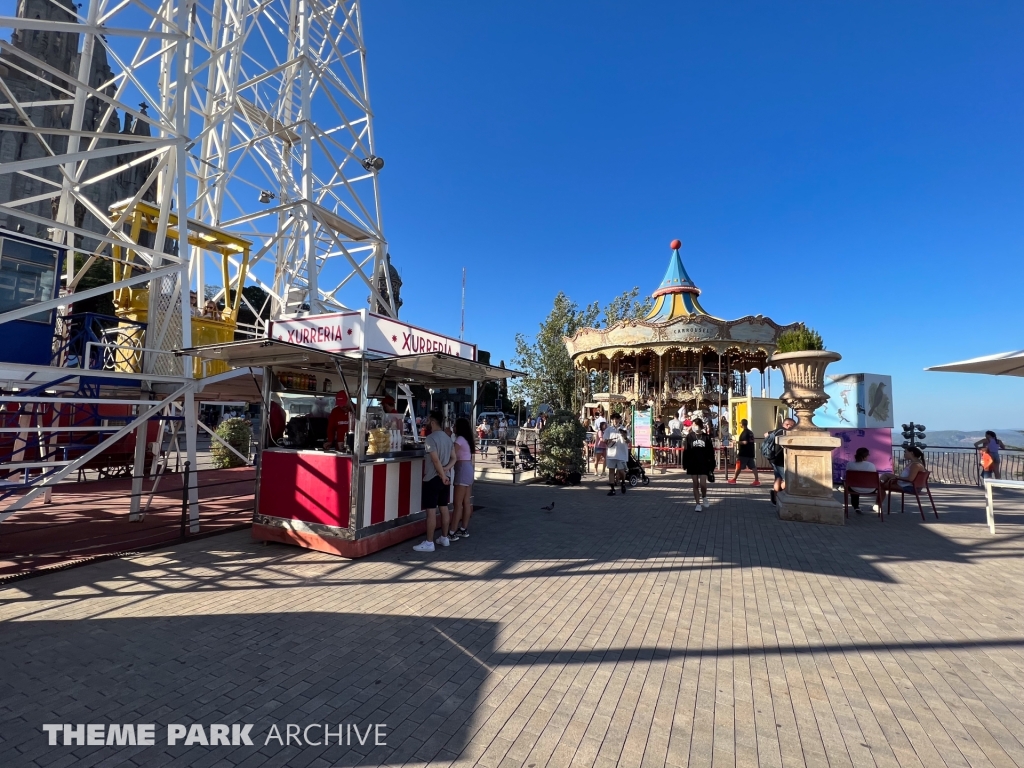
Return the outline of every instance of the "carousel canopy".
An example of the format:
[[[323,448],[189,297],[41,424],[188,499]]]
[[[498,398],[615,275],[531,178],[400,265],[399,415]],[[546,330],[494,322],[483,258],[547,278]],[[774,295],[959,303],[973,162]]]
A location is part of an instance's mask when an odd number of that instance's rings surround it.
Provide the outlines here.
[[[765,360],[775,351],[778,335],[791,326],[781,326],[761,315],[750,315],[729,322],[710,315],[697,300],[701,292],[685,269],[680,254],[681,242],[675,239],[670,245],[672,252],[664,279],[652,295],[654,302],[653,310],[642,320],[627,320],[608,328],[586,328],[564,339],[570,355],[577,366],[584,367],[601,357],[610,358],[619,354],[635,354],[647,351],[660,355],[675,351],[710,349],[722,354],[733,350],[741,356]]]
[[[673,252],[664,278],[660,286],[652,295],[655,300],[654,306],[645,319],[652,322],[663,323],[679,318],[699,315],[710,316],[699,303],[698,298],[700,292],[685,270],[679,251],[681,244],[677,239],[671,244]]]

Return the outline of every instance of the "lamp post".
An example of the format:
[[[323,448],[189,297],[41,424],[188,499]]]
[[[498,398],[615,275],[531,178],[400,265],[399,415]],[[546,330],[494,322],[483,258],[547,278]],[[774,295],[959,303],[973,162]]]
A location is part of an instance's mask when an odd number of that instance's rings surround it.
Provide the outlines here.
[[[906,448],[915,447],[922,450],[928,447],[923,441],[927,436],[925,432],[926,428],[924,425],[915,424],[913,421],[908,424],[902,424],[902,435],[904,440],[901,447]]]

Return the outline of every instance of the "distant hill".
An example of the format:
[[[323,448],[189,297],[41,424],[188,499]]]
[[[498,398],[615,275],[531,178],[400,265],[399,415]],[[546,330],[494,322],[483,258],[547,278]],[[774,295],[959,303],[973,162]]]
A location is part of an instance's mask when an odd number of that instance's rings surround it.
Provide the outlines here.
[[[985,429],[978,430],[926,430],[925,444],[930,448],[947,447],[968,448],[973,447],[974,443],[983,437]],[[1008,449],[1013,448],[1024,450],[1024,430],[1014,429],[997,429],[996,433]],[[893,429],[892,434],[893,445],[901,445],[903,441],[902,429]]]

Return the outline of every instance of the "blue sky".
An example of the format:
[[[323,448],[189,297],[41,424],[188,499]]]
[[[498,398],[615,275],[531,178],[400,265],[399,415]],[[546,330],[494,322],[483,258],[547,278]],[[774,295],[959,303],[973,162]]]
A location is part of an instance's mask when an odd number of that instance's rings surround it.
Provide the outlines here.
[[[387,160],[381,183],[385,229],[405,283],[404,319],[458,335],[460,269],[469,269],[465,337],[509,361],[516,331],[533,332],[559,289],[581,303],[608,300],[633,284],[650,293],[662,278],[673,237],[684,241],[683,258],[708,311],[725,319],[761,313],[782,323],[803,320],[821,332],[828,347],[845,355],[835,371],[892,374],[896,418],[941,428],[1024,427],[1024,380],[922,372],[925,366],[1024,347],[1021,316],[1024,228],[1024,103],[1022,99],[1024,3],[777,2],[756,3],[365,3],[364,11],[378,152]]]

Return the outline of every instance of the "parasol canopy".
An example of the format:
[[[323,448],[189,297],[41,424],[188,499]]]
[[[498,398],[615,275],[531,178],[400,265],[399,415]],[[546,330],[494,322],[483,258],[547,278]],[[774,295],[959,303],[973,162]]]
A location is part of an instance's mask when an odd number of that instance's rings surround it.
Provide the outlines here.
[[[927,371],[972,373],[1005,376],[1013,376],[1024,377],[1024,350],[1014,352],[1007,352],[926,368]]]

